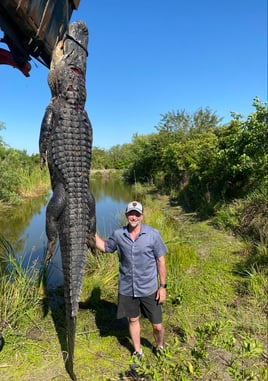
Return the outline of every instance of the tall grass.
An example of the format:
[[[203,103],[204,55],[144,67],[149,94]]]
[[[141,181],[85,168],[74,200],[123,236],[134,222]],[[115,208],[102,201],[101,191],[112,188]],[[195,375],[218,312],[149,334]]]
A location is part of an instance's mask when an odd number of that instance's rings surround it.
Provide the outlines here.
[[[215,222],[218,226],[232,230],[234,233],[239,234],[242,238],[251,240],[267,247],[268,237],[268,189],[267,184],[262,186],[250,193],[243,199],[234,200],[232,203],[224,205],[220,208],[216,214]]]
[[[6,327],[15,328],[19,322],[23,321],[26,315],[30,314],[40,306],[40,294],[38,284],[39,274],[38,270],[33,268],[24,270],[21,263],[17,259],[9,243],[2,238],[0,239],[1,253],[0,258],[1,262],[0,295],[0,322],[2,327]]]
[[[50,181],[49,172],[47,168],[41,171],[39,167],[40,166],[34,166],[30,171],[26,168],[21,168],[19,172],[20,184],[19,188],[18,193],[24,197],[27,197],[32,195],[41,190],[46,189],[50,186]]]
[[[13,204],[20,204],[23,198],[36,195],[36,193],[48,188],[50,183],[49,172],[46,168],[44,171],[40,171],[39,156],[31,157],[27,156],[26,152],[9,148],[7,149],[2,147],[1,151],[0,172],[0,200],[6,203]]]
[[[184,232],[184,228],[173,218],[167,214],[161,209],[155,205],[155,201],[148,197],[147,196],[145,207],[145,215],[144,222],[158,229],[168,249],[168,252],[166,256],[166,262],[168,270],[168,281],[171,286],[177,288],[179,281],[181,272],[183,272],[190,268],[196,261],[196,251],[194,246],[189,242],[187,242]]]
[[[258,302],[260,306],[264,309],[267,307],[268,283],[268,269],[265,269],[256,265],[257,266],[253,266],[248,270],[245,273],[247,281],[248,291]]]

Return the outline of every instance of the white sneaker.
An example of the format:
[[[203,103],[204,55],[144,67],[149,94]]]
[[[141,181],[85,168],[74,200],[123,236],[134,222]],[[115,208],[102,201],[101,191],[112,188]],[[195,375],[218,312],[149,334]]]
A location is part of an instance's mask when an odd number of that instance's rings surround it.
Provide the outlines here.
[[[132,356],[136,357],[140,360],[143,356],[143,352],[141,348],[140,352],[136,351],[133,352]]]

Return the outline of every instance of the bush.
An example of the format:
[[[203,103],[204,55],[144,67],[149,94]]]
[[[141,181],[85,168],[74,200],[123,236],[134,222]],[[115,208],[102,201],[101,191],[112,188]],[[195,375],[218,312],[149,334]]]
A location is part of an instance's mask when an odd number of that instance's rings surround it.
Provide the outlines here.
[[[268,227],[268,200],[267,187],[264,185],[252,192],[243,199],[233,201],[232,203],[225,205],[217,211],[216,216],[214,220],[217,226],[229,229],[243,238],[253,240],[253,242],[258,243],[264,246],[267,246]]]

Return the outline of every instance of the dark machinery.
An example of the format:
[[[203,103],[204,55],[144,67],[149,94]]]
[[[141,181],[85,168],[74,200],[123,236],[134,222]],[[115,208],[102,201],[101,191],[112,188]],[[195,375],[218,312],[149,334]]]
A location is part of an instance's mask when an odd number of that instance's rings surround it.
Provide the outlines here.
[[[73,11],[79,7],[80,0],[1,0],[0,5],[0,27],[3,31],[4,35],[0,42],[7,44],[9,50],[0,48],[0,64],[7,64],[19,69],[25,76],[29,76],[29,72],[31,68],[29,61],[34,57],[49,69],[52,52],[56,44],[63,36],[67,29]]]

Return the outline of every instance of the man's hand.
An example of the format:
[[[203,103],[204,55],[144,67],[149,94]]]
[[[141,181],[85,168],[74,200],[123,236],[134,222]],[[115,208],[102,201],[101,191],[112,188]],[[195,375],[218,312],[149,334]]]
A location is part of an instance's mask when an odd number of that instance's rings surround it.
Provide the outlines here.
[[[165,260],[164,256],[160,256],[162,257],[157,258],[156,263],[157,261],[157,266],[158,270],[160,285],[157,291],[156,296],[156,300],[160,303],[164,302],[166,299],[166,282],[167,274]],[[165,287],[162,287],[161,284],[165,285]]]
[[[101,238],[97,232],[96,232],[95,236],[96,244],[96,248],[102,252],[105,253],[105,241]]]
[[[166,289],[160,286],[157,291],[156,295],[156,299],[158,303],[158,304],[163,303],[166,299]]]

